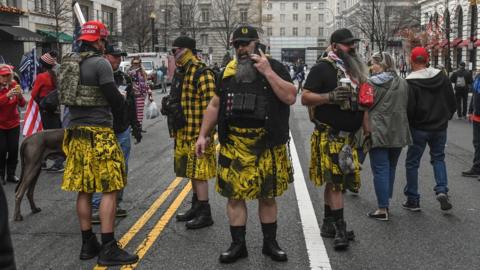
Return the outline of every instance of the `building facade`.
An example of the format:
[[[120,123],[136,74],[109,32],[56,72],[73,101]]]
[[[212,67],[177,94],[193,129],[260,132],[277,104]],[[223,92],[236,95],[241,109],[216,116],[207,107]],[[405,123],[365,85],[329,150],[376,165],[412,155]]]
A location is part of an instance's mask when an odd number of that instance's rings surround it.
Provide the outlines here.
[[[51,50],[57,50],[61,54],[70,51],[73,38],[73,23],[72,0],[0,0],[0,53],[6,62],[18,65],[23,54],[35,47],[38,55]],[[86,19],[89,20],[99,20],[105,23],[114,39],[121,36],[121,2],[116,0],[80,0],[79,3]]]
[[[421,21],[424,37],[421,44],[425,46],[430,50],[431,56],[431,63],[435,66],[444,66],[450,71],[456,69],[461,62],[465,62],[470,70],[476,70],[479,66],[479,60],[478,47],[480,47],[480,42],[478,34],[478,7],[480,1],[470,0],[418,0],[421,7]]]
[[[328,5],[327,1],[322,0],[318,1],[304,0],[291,1],[279,0],[272,0],[263,2],[262,27],[264,33],[266,45],[270,47],[270,53],[273,58],[286,63],[295,63],[300,60],[311,66],[315,63],[319,55],[321,55],[328,45],[328,34],[327,23],[333,21],[333,14]]]
[[[241,25],[248,24],[253,26],[261,30],[262,1],[253,0],[171,0],[153,1],[155,14],[154,31],[154,43],[157,45],[155,49],[161,51],[168,51],[174,39],[182,34],[187,35],[193,38],[197,41],[197,48],[203,61],[209,64],[217,63],[220,64],[225,64],[226,54],[233,55],[233,49],[230,44],[231,34],[235,28]]]

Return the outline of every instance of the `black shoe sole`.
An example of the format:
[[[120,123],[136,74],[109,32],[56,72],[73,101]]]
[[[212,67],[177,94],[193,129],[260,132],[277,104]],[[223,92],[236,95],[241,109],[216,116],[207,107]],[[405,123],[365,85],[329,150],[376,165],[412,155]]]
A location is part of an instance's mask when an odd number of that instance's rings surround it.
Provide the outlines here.
[[[344,243],[334,244],[334,250],[338,251],[345,250],[349,247],[349,245],[347,241],[346,243]]]
[[[284,261],[288,261],[288,257],[287,256],[283,257],[280,257],[274,256],[270,253],[265,251],[265,250],[262,249],[262,254],[263,254],[271,258],[272,260],[280,262]]]
[[[214,224],[213,220],[210,222],[205,223],[198,225],[194,225],[196,226],[189,225],[187,222],[185,225],[187,229],[193,229],[191,230],[199,229],[211,226]]]
[[[480,177],[480,174],[463,174],[462,172],[462,176],[465,177],[470,177],[475,178],[476,177]]]
[[[381,214],[367,213],[367,217],[381,221],[389,221],[389,217],[388,214]]]
[[[355,235],[353,231],[347,231],[347,237],[349,241],[354,241],[355,239]],[[320,235],[325,238],[334,238],[335,236],[335,234],[330,234],[321,232]]]
[[[121,262],[117,262],[113,261],[114,262],[104,261],[98,260],[97,263],[100,266],[113,266],[126,265],[130,265],[138,262],[139,258],[137,257],[136,259],[128,261]]]
[[[452,204],[449,201],[448,203],[448,198],[445,196],[440,196],[442,197],[437,197],[437,201],[439,201],[441,208],[441,210],[445,211],[449,210],[453,208]]]
[[[235,262],[239,260],[240,259],[247,258],[248,256],[248,252],[245,252],[241,254],[237,257],[232,259],[224,260],[223,261],[221,255],[219,258],[219,262],[225,264],[230,264]]]
[[[410,211],[415,212],[420,212],[421,210],[421,208],[420,207],[416,208],[412,208],[408,207],[402,205],[403,208]]]
[[[98,256],[98,252],[97,254],[85,255],[80,255],[79,259],[82,260],[90,260]]]

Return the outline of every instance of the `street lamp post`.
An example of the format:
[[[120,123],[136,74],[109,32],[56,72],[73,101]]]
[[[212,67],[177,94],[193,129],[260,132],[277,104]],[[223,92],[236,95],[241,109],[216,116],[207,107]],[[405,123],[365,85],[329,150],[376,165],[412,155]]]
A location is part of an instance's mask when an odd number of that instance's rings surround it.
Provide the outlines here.
[[[154,11],[153,10],[150,14],[151,26],[152,44],[151,48],[153,49],[150,51],[154,52],[155,50],[155,37],[156,39],[155,32],[155,21],[156,15]]]

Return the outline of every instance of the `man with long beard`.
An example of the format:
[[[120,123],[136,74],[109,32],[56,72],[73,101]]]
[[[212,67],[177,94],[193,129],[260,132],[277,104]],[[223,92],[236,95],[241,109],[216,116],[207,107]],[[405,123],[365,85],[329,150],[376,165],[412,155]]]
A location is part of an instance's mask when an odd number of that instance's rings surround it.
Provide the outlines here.
[[[215,82],[213,72],[195,56],[196,46],[195,40],[186,36],[180,36],[173,41],[172,51],[177,65],[170,93],[170,113],[168,117],[172,117],[175,125],[171,136],[175,138],[175,149],[174,168],[176,176],[191,179],[193,188],[192,205],[190,209],[185,212],[177,214],[176,219],[180,221],[185,221],[187,229],[197,229],[213,225],[208,194],[208,180],[214,177],[216,173],[216,164],[215,151],[213,141],[208,145],[205,157],[199,158],[195,155],[195,145],[200,129],[203,114],[215,90]]]
[[[360,186],[360,167],[356,148],[353,144],[354,135],[362,126],[364,114],[358,107],[355,96],[350,86],[341,85],[340,81],[345,82],[349,80],[354,87],[365,81],[368,73],[367,68],[355,53],[355,44],[357,40],[348,29],[339,29],[332,34],[330,39],[331,49],[327,57],[321,59],[319,63],[312,68],[307,78],[302,96],[302,104],[311,107],[311,118],[316,126],[311,138],[311,150],[310,179],[317,187],[326,184],[324,194],[325,208],[323,224],[321,228],[321,236],[334,239],[334,249],[346,249],[349,244],[349,239],[353,239],[353,232],[347,232],[343,212],[343,192],[347,189],[356,193]]]
[[[218,161],[217,183],[216,190],[223,196],[228,198],[227,213],[229,220],[232,243],[228,250],[219,256],[220,263],[231,263],[248,256],[245,240],[247,216],[246,200],[259,199],[259,216],[264,237],[262,253],[277,261],[287,261],[287,255],[279,246],[276,240],[277,224],[277,208],[275,197],[282,195],[293,180],[293,171],[287,147],[289,136],[289,105],[295,104],[296,96],[295,88],[287,71],[282,64],[275,60],[266,57],[258,46],[258,34],[255,28],[243,25],[235,30],[232,38],[237,58],[229,63],[220,77],[221,81],[217,85],[216,91],[206,111],[196,146],[197,155],[202,156],[208,153],[209,135],[218,122],[218,138],[221,146]]]

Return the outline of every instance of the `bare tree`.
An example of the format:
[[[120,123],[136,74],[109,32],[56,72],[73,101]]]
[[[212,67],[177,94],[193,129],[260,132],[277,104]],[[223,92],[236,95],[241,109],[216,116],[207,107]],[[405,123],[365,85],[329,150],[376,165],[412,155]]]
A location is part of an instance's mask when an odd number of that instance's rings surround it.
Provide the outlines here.
[[[257,7],[253,5],[259,4],[255,1],[251,1],[247,4],[240,4],[240,2],[236,0],[213,0],[212,3],[215,8],[213,17],[217,19],[212,20],[213,27],[217,33],[215,40],[224,46],[227,52],[231,46],[230,41],[233,31],[239,26],[243,24],[255,25],[259,23],[259,14],[256,13]]]
[[[55,47],[57,52],[61,53],[59,40],[60,36],[63,31],[67,30],[66,28],[70,27],[71,22],[72,10],[71,8],[72,0],[50,0],[50,12],[53,17],[55,21],[54,31],[55,33]]]
[[[420,24],[420,17],[417,11],[419,7],[412,3],[407,3],[404,5],[398,5],[388,0],[362,0],[359,4],[359,10],[352,16],[346,17],[347,25],[351,26],[373,40],[373,41],[380,51],[385,50],[389,43],[394,37],[399,35],[399,32],[403,29],[410,28]]]
[[[150,16],[151,12],[154,12],[153,0],[131,1],[127,0],[123,0],[122,7],[123,8],[122,17],[123,34],[125,42],[131,46],[136,46],[137,51],[144,51],[151,43],[152,39],[155,35],[152,33]]]

